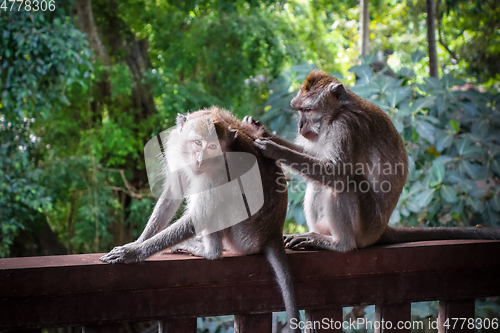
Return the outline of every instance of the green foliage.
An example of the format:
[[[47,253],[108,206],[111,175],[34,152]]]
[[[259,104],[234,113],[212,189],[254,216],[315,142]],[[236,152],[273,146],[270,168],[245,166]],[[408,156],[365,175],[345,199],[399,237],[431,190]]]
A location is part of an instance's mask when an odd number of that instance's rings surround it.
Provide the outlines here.
[[[351,68],[359,80],[351,89],[360,96],[376,104],[387,113],[405,142],[409,155],[409,171],[408,180],[395,210],[390,220],[391,225],[401,224],[413,226],[423,225],[434,226],[455,224],[462,225],[484,224],[499,227],[500,187],[497,183],[500,176],[500,126],[499,93],[465,91],[453,91],[453,86],[464,83],[447,74],[441,79],[425,78],[423,83],[416,83],[411,69],[400,70],[400,79],[372,73],[367,63]],[[268,103],[272,108],[261,118],[269,122],[271,130],[289,137],[296,130],[292,112],[288,104],[293,92],[294,83],[288,70],[282,73],[273,84],[280,88],[271,93]],[[300,209],[300,189],[291,185],[289,219]],[[312,66],[295,66],[296,78],[303,79],[299,72]],[[416,52],[411,57],[418,62],[421,54]],[[304,219],[299,215],[296,219],[301,225]]]
[[[197,318],[197,333],[234,333],[234,315],[229,315],[227,316],[210,317],[202,318]]]
[[[40,183],[41,170],[38,166],[41,156],[47,153],[47,149],[33,128],[40,119],[47,118],[53,110],[68,102],[65,92],[66,87],[73,83],[85,84],[80,80],[79,68],[88,65],[88,52],[85,48],[86,43],[81,32],[75,29],[71,22],[59,11],[48,14],[39,12],[35,13],[0,11],[0,29],[2,36],[0,51],[1,66],[0,71],[0,143],[0,205],[2,213],[0,218],[2,243],[0,247],[0,256],[8,256],[9,246],[19,229],[29,227],[37,215],[51,208],[51,199],[47,195],[47,188]]]
[[[331,60],[338,51],[343,38],[328,28],[329,20],[321,15],[321,11],[307,4],[289,3],[283,5],[266,1],[240,1],[234,2],[212,1],[191,1],[180,3],[160,3],[152,1],[128,0],[120,3],[120,15],[132,28],[136,35],[149,38],[150,44],[149,54],[153,70],[154,89],[160,90],[155,95],[158,109],[172,112],[197,109],[215,104],[232,110],[239,116],[259,112],[267,97],[266,85],[281,72],[284,67],[309,59],[332,66]],[[171,102],[177,104],[177,109]]]
[[[437,12],[442,26],[441,35],[443,42],[452,53],[447,53],[443,55],[447,63],[455,58],[454,64],[448,67],[451,73],[462,76],[472,76],[480,82],[486,82],[486,86],[493,85],[498,89],[498,83],[500,75],[500,41],[498,27],[500,19],[500,5],[498,1],[492,0],[476,1],[454,0],[447,0],[440,5]]]

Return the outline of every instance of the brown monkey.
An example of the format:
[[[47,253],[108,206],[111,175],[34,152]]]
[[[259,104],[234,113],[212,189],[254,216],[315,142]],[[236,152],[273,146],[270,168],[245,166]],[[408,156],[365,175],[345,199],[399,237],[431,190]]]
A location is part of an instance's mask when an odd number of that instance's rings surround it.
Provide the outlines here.
[[[282,170],[274,161],[263,157],[254,145],[254,140],[260,136],[260,131],[250,124],[243,124],[228,112],[215,107],[185,115],[178,115],[176,128],[168,135],[165,154],[168,168],[174,165],[179,172],[167,175],[161,195],[144,231],[137,241],[115,248],[100,260],[111,263],[126,263],[142,261],[158,251],[169,248],[173,251],[186,250],[196,255],[211,259],[222,258],[223,245],[236,254],[242,255],[263,253],[273,268],[284,299],[288,320],[299,318],[291,277],[283,244],[282,230],[287,208],[287,192],[279,190],[276,178],[282,176]],[[248,160],[239,161],[245,170],[234,169],[234,159],[237,163],[240,156],[231,159],[231,152],[251,154],[258,165],[262,182],[261,192],[263,200],[252,216],[249,212],[257,199],[251,199],[252,184],[246,183],[246,188],[241,187],[246,173],[251,166]],[[229,201],[239,197],[244,204],[243,213],[249,213],[239,223],[233,224],[220,221],[222,215],[228,219],[237,218],[234,207]],[[186,191],[191,191],[187,197],[187,205],[184,213],[176,222],[165,228],[177,210]],[[228,181],[237,179],[235,192],[220,193],[221,185],[228,186]],[[202,235],[195,237],[197,233]]]
[[[245,118],[244,122],[251,123],[262,130],[264,138],[255,140],[255,144],[265,156],[290,167],[304,176],[308,181],[304,201],[304,210],[309,233],[285,236],[285,245],[291,249],[314,248],[343,251],[366,247],[375,243],[382,244],[429,240],[456,239],[500,239],[500,230],[492,228],[392,228],[388,226],[389,219],[397,203],[406,180],[408,166],[406,149],[402,140],[388,116],[377,106],[359,97],[334,78],[321,71],[312,71],[307,77],[296,97],[292,99],[291,106],[298,111],[298,130],[300,134],[294,144],[264,131],[259,123],[250,118]]]

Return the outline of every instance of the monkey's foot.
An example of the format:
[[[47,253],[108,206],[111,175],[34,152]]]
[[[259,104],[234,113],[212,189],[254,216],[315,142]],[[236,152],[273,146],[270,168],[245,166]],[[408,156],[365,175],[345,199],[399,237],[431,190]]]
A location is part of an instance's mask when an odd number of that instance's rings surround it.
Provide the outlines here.
[[[284,241],[285,247],[294,250],[313,250],[324,249],[331,250],[333,243],[330,237],[325,235],[320,234],[313,232],[298,234],[284,235]]]
[[[163,254],[182,254],[194,256],[194,254],[193,254],[187,250],[180,248],[176,248],[174,249],[170,249],[168,253],[167,251],[160,253]]]
[[[204,247],[200,236],[195,238],[189,239],[171,247],[170,249],[170,253],[177,254],[189,254],[197,256],[204,256]]]
[[[100,260],[104,262],[113,263],[111,264],[118,263],[129,263],[142,261],[146,259],[141,257],[141,251],[137,247],[135,243],[130,243],[123,246],[116,247],[111,251],[107,254],[101,257]]]

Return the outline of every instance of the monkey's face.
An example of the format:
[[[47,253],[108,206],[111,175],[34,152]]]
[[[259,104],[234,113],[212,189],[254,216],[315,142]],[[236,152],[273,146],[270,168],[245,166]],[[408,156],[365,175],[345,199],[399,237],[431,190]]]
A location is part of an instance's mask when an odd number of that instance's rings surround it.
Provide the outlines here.
[[[195,132],[195,135],[190,136],[187,141],[186,150],[186,155],[188,159],[191,170],[196,175],[200,175],[204,173],[208,170],[212,170],[219,161],[215,158],[221,155],[221,142],[217,139],[209,138],[205,138]]]
[[[322,121],[322,111],[315,109],[304,108],[306,109],[298,109],[298,130],[301,135],[305,138],[311,141],[316,141],[318,138]]]

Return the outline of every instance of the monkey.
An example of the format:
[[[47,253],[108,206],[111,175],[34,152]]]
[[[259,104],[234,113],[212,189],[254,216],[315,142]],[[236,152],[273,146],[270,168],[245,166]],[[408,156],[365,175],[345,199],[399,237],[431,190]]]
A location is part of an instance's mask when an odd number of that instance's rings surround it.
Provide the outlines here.
[[[289,324],[292,318],[299,319],[299,315],[291,276],[287,260],[282,233],[287,207],[287,191],[279,191],[277,177],[283,176],[281,168],[271,159],[264,158],[253,144],[255,139],[260,136],[259,129],[238,120],[227,111],[216,107],[212,107],[191,113],[178,115],[175,128],[166,138],[165,159],[168,167],[173,166],[173,170],[180,170],[180,174],[172,173],[165,178],[161,194],[143,232],[135,242],[117,247],[99,259],[109,263],[128,263],[142,261],[155,253],[168,248],[173,252],[187,251],[210,260],[223,258],[223,247],[238,255],[245,255],[263,253],[273,269],[282,294]],[[215,228],[205,221],[219,223],[221,207],[234,207],[228,202],[233,195],[226,196],[214,191],[229,178],[241,180],[243,172],[231,169],[229,156],[231,152],[251,153],[255,157],[262,182],[263,203],[261,208],[251,216],[249,210],[247,218],[238,223]],[[186,207],[181,217],[175,222],[165,228],[180,206],[183,193],[186,198]],[[252,193],[243,193],[243,200],[248,211]],[[203,231],[200,236],[196,236],[197,228]],[[183,181],[176,177],[181,175]],[[243,161],[242,166],[249,164]]]
[[[344,252],[377,244],[388,244],[432,240],[461,239],[500,239],[500,229],[476,227],[393,228],[387,225],[405,184],[408,172],[408,158],[404,143],[388,116],[376,105],[359,97],[335,78],[321,71],[316,70],[309,73],[300,89],[290,104],[298,113],[298,134],[294,143],[269,133],[258,121],[246,116],[242,121],[262,130],[262,138],[256,139],[254,143],[261,151],[263,155],[291,168],[306,179],[307,185],[303,203],[306,223],[310,232],[285,236],[285,247],[292,249],[324,249]]]

